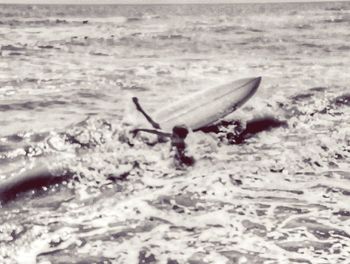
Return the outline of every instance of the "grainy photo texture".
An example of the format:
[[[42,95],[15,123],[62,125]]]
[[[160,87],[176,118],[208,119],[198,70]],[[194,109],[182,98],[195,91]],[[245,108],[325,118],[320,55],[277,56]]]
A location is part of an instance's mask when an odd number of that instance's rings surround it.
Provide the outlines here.
[[[350,263],[350,2],[317,2],[235,3],[158,1],[104,4],[82,1],[68,5],[47,0],[35,5],[23,0],[22,4],[0,4],[0,263],[9,264],[114,263],[217,264],[327,264]]]

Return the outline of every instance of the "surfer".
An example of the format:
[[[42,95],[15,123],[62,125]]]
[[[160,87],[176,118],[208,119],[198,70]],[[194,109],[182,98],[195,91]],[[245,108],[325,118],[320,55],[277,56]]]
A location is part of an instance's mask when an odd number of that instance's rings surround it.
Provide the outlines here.
[[[189,132],[186,126],[182,125],[183,126],[176,126],[173,128],[173,132],[171,136],[171,150],[174,154],[174,161],[175,167],[181,169],[187,166],[192,166],[194,163],[194,158],[186,155],[186,145],[185,140]]]
[[[144,110],[140,105],[137,97],[133,97],[132,99],[135,105],[137,110],[143,114],[147,121],[151,124],[154,129],[136,129],[132,131],[135,135],[141,131],[150,133],[154,134],[158,136],[158,142],[162,142],[166,141],[166,138],[170,138],[171,142],[171,151],[173,152],[174,162],[176,168],[182,169],[187,166],[191,166],[195,163],[193,157],[187,156],[186,153],[186,145],[185,140],[189,132],[188,128],[184,125],[178,125],[174,126],[171,133],[167,133],[160,130],[161,129],[160,125],[153,120]]]

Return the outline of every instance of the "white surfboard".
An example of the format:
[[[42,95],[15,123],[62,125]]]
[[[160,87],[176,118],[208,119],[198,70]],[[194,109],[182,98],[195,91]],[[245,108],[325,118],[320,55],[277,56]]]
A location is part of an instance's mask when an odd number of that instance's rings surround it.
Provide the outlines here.
[[[153,115],[154,121],[160,124],[162,131],[171,133],[174,126],[179,125],[185,125],[190,129],[195,130],[213,123],[231,113],[241,106],[254,95],[261,81],[261,77],[255,78],[247,78],[238,80],[224,85],[203,90],[195,93],[185,98],[163,108],[159,110]]]

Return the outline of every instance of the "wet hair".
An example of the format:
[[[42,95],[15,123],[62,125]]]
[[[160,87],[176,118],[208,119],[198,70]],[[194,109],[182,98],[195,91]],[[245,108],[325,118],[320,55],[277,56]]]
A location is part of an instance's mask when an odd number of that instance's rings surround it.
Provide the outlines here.
[[[185,126],[181,125],[173,127],[173,135],[177,135],[179,137],[185,139],[188,134],[188,130]]]

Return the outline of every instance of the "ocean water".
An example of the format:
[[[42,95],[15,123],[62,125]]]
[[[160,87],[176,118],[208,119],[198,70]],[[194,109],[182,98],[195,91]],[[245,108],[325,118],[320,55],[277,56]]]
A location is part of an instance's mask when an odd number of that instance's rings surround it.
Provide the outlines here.
[[[324,3],[205,5],[77,6],[34,6],[0,5],[0,179],[9,178],[26,164],[49,156],[55,164],[68,163],[74,173],[73,180],[40,191],[27,193],[0,208],[0,263],[7,263],[252,263],[348,263],[350,254],[350,57],[350,2]],[[169,142],[149,147],[141,137],[131,139],[127,132],[131,124],[142,124],[142,119],[133,108],[130,97],[137,96],[148,113],[200,89],[251,76],[262,76],[263,80],[256,95],[230,117],[245,123],[257,118],[270,118],[287,124],[252,136],[241,144],[230,144],[219,135],[199,132],[191,133],[187,140],[189,151],[196,159],[196,165],[185,170],[176,170],[169,153]]]

